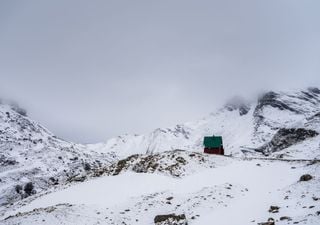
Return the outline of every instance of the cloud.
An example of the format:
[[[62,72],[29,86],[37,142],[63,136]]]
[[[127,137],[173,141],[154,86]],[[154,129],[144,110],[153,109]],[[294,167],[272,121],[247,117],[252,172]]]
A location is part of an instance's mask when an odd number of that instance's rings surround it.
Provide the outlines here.
[[[202,117],[213,110],[230,97],[240,94],[247,97],[263,89],[284,89],[311,86],[320,86],[320,28],[319,1],[294,1],[290,0],[258,1],[249,0],[243,1],[230,0],[224,1],[97,1],[92,2],[82,1],[40,1],[32,0],[27,2],[7,1],[1,3],[0,12],[0,95],[18,100],[33,118],[41,122],[58,135],[70,140],[85,142],[103,141],[109,137],[124,133],[143,133],[152,129]]]

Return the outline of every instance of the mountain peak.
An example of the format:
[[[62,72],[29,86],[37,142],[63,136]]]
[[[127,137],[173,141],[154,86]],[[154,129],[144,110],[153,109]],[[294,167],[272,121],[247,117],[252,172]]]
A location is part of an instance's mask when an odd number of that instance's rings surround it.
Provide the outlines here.
[[[14,101],[12,101],[0,99],[0,105],[4,106],[8,106],[9,107],[14,111],[23,116],[27,116],[27,112],[24,108],[20,107],[18,103]]]
[[[240,116],[245,115],[248,113],[251,107],[251,104],[246,100],[240,96],[236,96],[232,98],[224,105],[224,108],[228,110],[229,111],[239,110],[239,114]]]

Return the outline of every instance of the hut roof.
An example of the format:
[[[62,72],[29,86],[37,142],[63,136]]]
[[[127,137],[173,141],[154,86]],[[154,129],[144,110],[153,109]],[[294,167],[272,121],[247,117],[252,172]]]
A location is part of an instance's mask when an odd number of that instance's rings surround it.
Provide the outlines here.
[[[222,146],[222,137],[220,136],[206,136],[205,138],[204,136],[204,140],[203,143],[206,148],[218,148]]]

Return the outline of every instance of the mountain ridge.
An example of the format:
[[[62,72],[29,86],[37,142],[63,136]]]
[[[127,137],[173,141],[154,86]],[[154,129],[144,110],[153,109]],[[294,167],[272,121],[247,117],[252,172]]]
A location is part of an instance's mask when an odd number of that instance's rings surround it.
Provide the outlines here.
[[[267,92],[259,97],[256,102],[249,103],[240,98],[235,98],[220,109],[204,118],[194,122],[190,122],[167,128],[159,128],[145,135],[122,135],[108,140],[105,143],[93,144],[88,145],[89,149],[96,150],[102,152],[115,152],[123,157],[135,154],[153,153],[178,149],[183,149],[193,151],[202,151],[202,138],[206,135],[220,135],[224,137],[224,143],[227,154],[240,155],[241,153],[240,149],[244,146],[252,148],[258,148],[271,141],[274,135],[282,128],[306,128],[320,132],[319,123],[317,116],[320,112],[320,90],[317,88],[307,88],[299,91],[283,92]],[[315,121],[308,123],[312,119]]]
[[[316,177],[307,201],[310,205],[318,186],[317,165],[320,154],[320,89],[310,88],[305,90],[286,92],[268,92],[258,98],[256,102],[248,102],[240,98],[235,98],[228,102],[220,109],[197,121],[189,122],[166,128],[159,128],[150,133],[142,135],[124,135],[110,139],[105,143],[85,145],[68,142],[56,137],[48,130],[28,117],[26,111],[15,105],[0,104],[0,192],[0,217],[10,216],[0,222],[5,224],[32,223],[40,218],[50,224],[47,216],[55,215],[56,223],[63,223],[64,217],[69,218],[78,214],[75,224],[90,218],[90,225],[108,218],[113,225],[120,221],[128,221],[132,224],[137,214],[140,221],[151,221],[152,213],[145,217],[146,210],[154,203],[153,213],[163,212],[172,204],[171,197],[166,195],[166,200],[161,200],[166,194],[175,195],[164,191],[174,183],[190,188],[191,196],[177,195],[178,202],[169,209],[174,210],[181,208],[182,212],[186,212],[189,220],[196,219],[200,225],[202,220],[197,217],[198,205],[203,205],[208,211],[214,204],[216,209],[235,198],[249,194],[249,200],[254,203],[255,196],[246,187],[254,189],[256,185],[250,177],[257,179],[261,176],[254,170],[261,170],[268,179],[268,187],[272,188],[276,198],[278,187],[273,184],[274,174],[279,172],[276,168],[283,170],[277,178],[277,182],[283,182],[289,172],[291,177],[283,186],[292,192],[291,185],[300,187],[289,208],[296,206],[303,194],[305,185],[295,183],[296,176],[300,173],[306,171]],[[79,201],[86,203],[86,199],[72,193],[85,194],[81,188],[86,186],[103,191],[111,189],[120,199],[123,193],[118,193],[118,188],[123,188],[123,183],[129,185],[136,179],[141,179],[133,189],[134,201],[129,200],[114,214],[114,208],[96,218],[95,207],[80,204]],[[204,154],[202,144],[203,135],[222,135],[224,142],[224,147],[228,157]],[[147,187],[140,184],[146,179],[154,188],[149,197],[135,196]],[[307,209],[296,218],[314,220]],[[144,209],[139,208],[131,214],[126,205],[143,205]],[[197,186],[198,190],[192,188],[194,176],[202,180],[202,184]],[[96,202],[100,202],[101,197],[90,191],[91,196]],[[69,195],[76,204],[64,204]],[[229,192],[231,188],[240,194],[232,197]],[[51,207],[51,200],[44,199],[53,197],[57,205]],[[229,182],[229,178],[234,182],[226,185],[218,181]],[[160,196],[162,198],[149,201],[150,197]],[[114,193],[104,193],[112,200]],[[262,185],[257,186],[266,191],[271,191]],[[250,169],[249,177],[241,177],[241,174],[247,174]],[[282,198],[286,198],[287,192],[281,192]],[[165,189],[159,192],[158,183]],[[220,202],[215,201],[216,197],[222,198]],[[18,213],[21,208],[27,213]],[[63,214],[64,210],[69,211],[69,215]],[[55,199],[55,195],[61,195],[59,199]],[[207,198],[213,200],[208,204]],[[286,202],[278,201],[285,206]],[[218,187],[219,193],[214,192]],[[182,184],[186,182],[190,187]]]
[[[42,191],[59,184],[64,184],[70,176],[85,172],[85,166],[93,168],[106,165],[112,162],[116,157],[110,153],[105,154],[93,152],[86,149],[84,145],[71,143],[58,138],[45,128],[38,123],[27,117],[26,111],[16,106],[5,104],[0,104],[0,146],[1,150],[0,155],[0,189],[2,193],[0,197],[0,206],[9,204],[22,198],[28,197],[30,193],[25,192],[22,188],[30,182],[35,191]]]

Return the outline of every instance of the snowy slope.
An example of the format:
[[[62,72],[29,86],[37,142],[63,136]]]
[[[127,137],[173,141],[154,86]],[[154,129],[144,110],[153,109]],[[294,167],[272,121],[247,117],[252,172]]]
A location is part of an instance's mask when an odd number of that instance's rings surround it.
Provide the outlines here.
[[[311,129],[320,133],[320,90],[316,88],[309,88],[305,90],[288,92],[269,92],[261,96],[256,102],[248,103],[240,99],[234,99],[219,110],[200,120],[174,126],[169,128],[157,129],[148,134],[142,135],[125,135],[110,139],[105,143],[94,144],[87,146],[91,149],[101,152],[116,152],[117,155],[124,157],[134,154],[154,153],[159,152],[177,149],[182,149],[192,151],[202,151],[202,144],[203,136],[208,135],[222,135],[226,154],[240,155],[242,149],[248,149],[257,148],[269,142],[280,128],[302,128]],[[309,153],[308,157],[314,158],[316,156]],[[295,153],[290,156],[295,158]]]
[[[123,135],[98,144],[80,145],[61,140],[37,123],[28,118],[25,111],[14,105],[0,103],[0,224],[153,224],[156,216],[175,213],[178,218],[186,218],[189,224],[212,224],[212,220],[221,225],[255,224],[265,222],[271,217],[279,224],[295,224],[299,223],[313,225],[320,224],[320,197],[319,162],[320,150],[320,89],[310,88],[305,90],[286,92],[269,92],[259,97],[258,101],[249,103],[236,97],[219,110],[198,121],[181,124],[170,128],[158,129],[146,135]],[[202,140],[204,135],[223,135],[225,151],[230,157],[202,154]],[[312,175],[312,180],[304,182],[299,181],[300,176],[307,173]],[[280,207],[279,212],[267,212],[272,205]],[[34,187],[31,191],[25,188],[30,181]],[[186,224],[183,220],[179,224]]]
[[[303,221],[303,224],[316,225],[320,223],[320,216],[316,214],[320,209],[319,194],[320,183],[319,176],[319,164],[308,166],[306,162],[289,162],[274,161],[229,159],[226,163],[220,164],[221,157],[210,156],[212,163],[216,162],[218,166],[205,169],[179,179],[159,174],[138,173],[126,172],[116,176],[107,176],[88,181],[41,197],[21,208],[9,213],[10,217],[2,221],[5,225],[14,224],[114,224],[131,224],[152,225],[155,216],[174,213],[178,215],[185,215],[189,224],[199,224],[203,225],[215,223],[221,225],[241,225],[255,224],[266,221],[271,217],[275,219],[278,224],[290,224]],[[300,182],[299,177],[305,173],[310,173],[315,179],[305,182]],[[277,212],[268,212],[271,205],[281,207]],[[290,221],[286,220],[280,220],[281,217],[290,217]]]
[[[85,172],[84,167],[93,168],[107,165],[115,159],[111,153],[105,154],[88,151],[84,146],[67,142],[56,137],[46,129],[37,123],[28,118],[25,111],[21,109],[16,105],[0,103],[0,156],[0,206],[4,206],[29,196],[36,192],[40,192],[53,186],[62,185],[71,177],[77,174]],[[30,182],[33,184],[33,189],[28,191],[24,190],[25,185]]]

